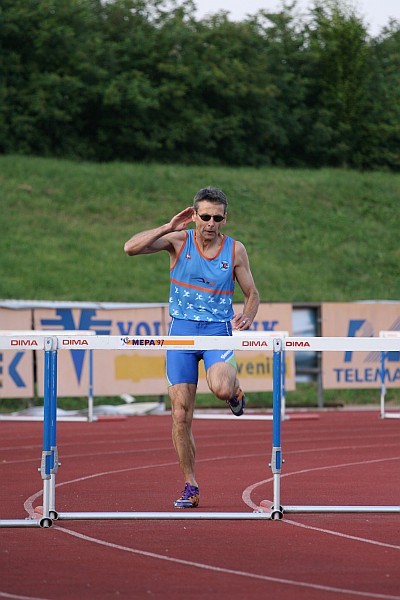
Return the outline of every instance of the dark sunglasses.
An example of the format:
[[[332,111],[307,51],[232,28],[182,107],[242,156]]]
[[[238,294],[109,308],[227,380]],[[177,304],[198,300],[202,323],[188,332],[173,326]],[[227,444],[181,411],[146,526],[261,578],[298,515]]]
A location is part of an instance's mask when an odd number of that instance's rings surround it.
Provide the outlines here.
[[[201,214],[197,213],[197,214],[203,221],[207,222],[211,220],[212,217],[214,221],[218,223],[223,221],[225,219],[225,215],[223,216],[219,215],[215,215]]]

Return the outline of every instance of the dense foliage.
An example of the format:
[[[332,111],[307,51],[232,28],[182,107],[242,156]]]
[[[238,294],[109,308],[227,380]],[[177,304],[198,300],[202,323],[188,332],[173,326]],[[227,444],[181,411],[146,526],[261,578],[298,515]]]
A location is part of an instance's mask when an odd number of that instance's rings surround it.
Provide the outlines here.
[[[2,0],[0,10],[0,152],[103,160],[150,161],[199,164],[305,166],[348,166],[363,169],[400,169],[400,23],[391,21],[376,39],[369,37],[362,17],[342,0],[315,0],[309,19],[299,17],[296,2],[283,4],[279,12],[260,11],[241,22],[234,22],[223,12],[202,20],[195,19],[195,5],[189,0],[180,3],[157,0]]]

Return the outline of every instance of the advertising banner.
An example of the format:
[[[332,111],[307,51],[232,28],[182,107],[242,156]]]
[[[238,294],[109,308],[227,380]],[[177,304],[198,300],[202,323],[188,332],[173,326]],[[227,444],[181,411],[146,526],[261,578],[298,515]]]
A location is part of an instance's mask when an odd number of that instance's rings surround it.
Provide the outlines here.
[[[32,398],[34,391],[33,360],[33,351],[26,349],[21,345],[14,350],[0,350],[0,398]],[[32,310],[16,310],[0,308],[0,330],[31,330],[32,326]]]
[[[35,329],[46,330],[87,330],[94,331],[99,335],[141,336],[166,335],[170,318],[167,305],[123,309],[65,308],[34,309],[34,319]],[[95,396],[111,396],[129,394],[135,396],[167,394],[167,383],[165,373],[165,351],[137,351],[133,352],[121,350],[110,351],[96,350],[93,354],[93,392]],[[89,388],[89,350],[67,350],[58,352],[58,396],[87,396]],[[272,352],[264,352],[261,348],[253,351],[242,351],[235,353],[240,381],[247,391],[266,391],[272,389]],[[287,331],[291,334],[292,308],[290,304],[261,304],[252,329],[259,331]],[[293,353],[287,354],[286,361],[286,389],[294,389],[295,374]],[[38,377],[39,394],[43,394],[43,353],[37,353]],[[201,361],[199,391],[208,392],[204,369]],[[242,309],[240,305],[234,307],[236,312]]]
[[[85,330],[94,331],[99,335],[166,335],[165,307],[156,307],[109,310],[90,308],[62,308],[35,310],[34,315],[35,328],[43,330]],[[93,352],[93,395],[98,396],[116,396],[126,393],[134,395],[157,395],[166,393],[165,368],[165,352],[147,352],[111,351],[99,350]],[[89,350],[72,350],[58,351],[58,396],[88,396],[89,386]],[[43,358],[38,352],[38,374],[39,394],[43,393]]]
[[[381,330],[400,330],[400,303],[373,302],[375,303],[322,303],[322,336],[353,337],[378,337]],[[381,358],[381,352],[324,352],[322,356],[323,376],[323,385],[324,389],[379,388],[381,384],[380,364]],[[400,387],[400,352],[387,352],[385,363],[385,387]]]

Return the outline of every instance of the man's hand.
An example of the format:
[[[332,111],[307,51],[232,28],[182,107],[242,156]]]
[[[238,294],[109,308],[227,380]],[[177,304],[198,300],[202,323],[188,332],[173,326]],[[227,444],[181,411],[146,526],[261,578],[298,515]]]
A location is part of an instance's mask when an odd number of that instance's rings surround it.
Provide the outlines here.
[[[194,207],[188,207],[176,215],[172,218],[169,224],[171,228],[171,231],[180,231],[186,229],[187,225],[192,221],[192,217],[194,213]]]
[[[248,318],[245,314],[241,313],[239,313],[233,316],[235,317],[232,320],[232,326],[234,330],[238,330],[241,331],[249,329],[252,323],[252,319]]]

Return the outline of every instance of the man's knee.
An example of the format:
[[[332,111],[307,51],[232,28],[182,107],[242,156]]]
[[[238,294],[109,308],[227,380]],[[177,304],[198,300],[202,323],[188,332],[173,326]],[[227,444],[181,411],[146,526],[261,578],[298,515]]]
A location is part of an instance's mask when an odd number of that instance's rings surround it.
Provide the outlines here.
[[[191,422],[191,413],[185,405],[172,403],[171,406],[171,411],[173,423],[177,425],[187,424]]]
[[[195,390],[195,386],[184,384],[186,385],[172,386],[170,387],[169,392],[171,403],[171,410],[173,422],[175,424],[190,424],[192,420],[194,406]]]
[[[211,386],[210,384],[210,389],[214,395],[218,398],[222,400],[228,400],[232,397],[233,393],[233,386],[229,384],[221,382],[214,382]]]
[[[229,365],[214,365],[210,369],[207,377],[209,388],[216,397],[222,400],[228,400],[233,396],[236,378],[236,371]]]

